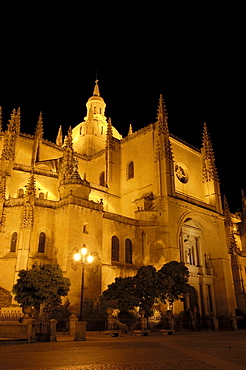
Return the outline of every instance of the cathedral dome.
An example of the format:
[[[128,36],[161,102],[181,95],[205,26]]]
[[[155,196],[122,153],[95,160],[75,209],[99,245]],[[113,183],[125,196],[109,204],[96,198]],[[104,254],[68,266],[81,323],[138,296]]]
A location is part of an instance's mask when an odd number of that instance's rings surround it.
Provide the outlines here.
[[[98,100],[104,102],[104,99],[102,97],[95,95],[91,96],[88,100],[89,101],[94,100]]]

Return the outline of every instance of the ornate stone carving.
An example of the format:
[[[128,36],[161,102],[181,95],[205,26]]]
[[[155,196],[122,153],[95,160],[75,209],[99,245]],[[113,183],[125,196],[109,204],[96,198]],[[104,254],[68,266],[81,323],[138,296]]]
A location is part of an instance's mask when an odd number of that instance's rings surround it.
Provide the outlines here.
[[[203,182],[215,181],[219,181],[218,177],[217,168],[216,168],[214,155],[212,145],[207,128],[206,123],[204,123],[203,138]]]
[[[26,191],[25,195],[30,197],[31,196],[35,197],[36,195],[36,181],[33,174],[32,174],[28,181],[27,185],[24,187],[26,187]]]
[[[20,107],[17,111],[14,109],[11,115],[9,122],[7,131],[5,132],[2,152],[1,159],[10,160],[14,160],[15,154],[15,147],[16,139],[19,135],[20,129]]]
[[[6,213],[4,209],[3,211],[0,219],[0,232],[4,232],[5,230],[6,217]]]
[[[23,229],[30,229],[33,227],[34,221],[34,214],[32,205],[28,202],[26,202],[23,209],[21,216],[21,223],[20,228]]]
[[[0,200],[4,200],[5,199],[6,187],[6,176],[2,176],[0,180]]]

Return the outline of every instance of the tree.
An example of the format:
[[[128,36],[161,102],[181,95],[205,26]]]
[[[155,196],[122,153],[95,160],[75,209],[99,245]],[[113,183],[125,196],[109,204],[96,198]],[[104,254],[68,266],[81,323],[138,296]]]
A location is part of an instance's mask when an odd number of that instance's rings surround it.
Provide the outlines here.
[[[159,294],[160,288],[158,277],[156,269],[153,266],[149,265],[147,266],[142,266],[138,271],[138,272],[134,278],[135,286],[134,295],[138,298],[139,304],[138,304],[140,308],[145,310],[147,316],[151,316],[151,310],[156,298]]]
[[[150,265],[146,266],[142,266],[134,277],[120,278],[116,278],[114,283],[110,284],[107,290],[103,292],[102,298],[117,304],[117,308],[121,311],[126,311],[131,310],[139,306],[142,310],[143,308],[148,316],[149,316],[156,297],[159,291],[158,282],[158,278],[156,270],[153,266]]]
[[[189,275],[189,271],[187,267],[183,263],[175,261],[171,261],[163,266],[158,272],[158,277],[161,283],[160,282],[161,287],[163,285],[163,289],[161,288],[160,295],[162,298],[171,301],[181,298],[183,294],[188,292],[189,288],[188,279]],[[166,294],[163,297],[162,293],[166,290]]]
[[[66,296],[68,293],[70,285],[70,282],[68,278],[64,277],[61,268],[56,264],[48,264],[41,266],[35,265],[29,270],[21,270],[18,275],[17,283],[13,287],[13,292],[15,299],[22,307],[27,306],[33,306],[35,309],[37,314],[39,314],[41,304],[46,303],[56,302],[57,304],[61,303],[61,296]]]
[[[115,278],[115,282],[109,285],[107,290],[103,292],[102,298],[101,300],[103,303],[104,299],[107,301],[117,301],[116,305],[121,311],[125,311],[133,309],[136,305],[137,307],[139,303],[139,300],[137,296],[136,298],[135,291],[135,284],[134,279],[133,277],[121,278]]]
[[[173,261],[166,264],[158,271],[151,265],[146,266],[142,266],[134,277],[120,278],[116,278],[114,283],[110,284],[107,290],[103,292],[102,299],[117,302],[117,307],[122,311],[130,310],[137,306],[145,310],[147,316],[151,315],[152,308],[156,299],[160,299],[165,302],[167,300],[172,301],[181,298],[182,294],[187,292],[189,286],[188,281],[189,272],[187,268],[180,262]]]

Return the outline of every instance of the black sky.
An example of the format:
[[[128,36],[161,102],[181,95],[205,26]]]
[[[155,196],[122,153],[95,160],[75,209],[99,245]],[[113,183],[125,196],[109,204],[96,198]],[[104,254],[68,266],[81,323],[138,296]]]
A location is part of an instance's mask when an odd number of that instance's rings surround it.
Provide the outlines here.
[[[2,30],[2,45],[0,49],[1,80],[0,85],[0,103],[3,109],[4,127],[6,127],[12,109],[20,106],[22,115],[21,131],[33,134],[40,110],[44,113],[44,138],[54,142],[60,125],[62,125],[64,135],[70,125],[73,127],[83,120],[86,113],[85,103],[92,94],[97,72],[101,95],[107,104],[106,116],[112,118],[113,124],[124,137],[127,133],[130,122],[135,131],[155,121],[159,96],[161,92],[165,100],[169,116],[169,131],[196,146],[201,148],[203,121],[207,123],[214,149],[216,162],[221,182],[222,194],[226,195],[231,209],[234,213],[241,205],[241,189],[246,190],[244,170],[244,108],[245,65],[242,15],[242,9],[235,8],[215,8],[201,2],[198,7],[167,9],[163,4],[157,8],[139,7],[135,12],[124,4],[112,9],[96,4],[90,9],[59,7],[53,10],[41,8],[30,9],[26,15],[23,7],[2,15],[8,21]]]

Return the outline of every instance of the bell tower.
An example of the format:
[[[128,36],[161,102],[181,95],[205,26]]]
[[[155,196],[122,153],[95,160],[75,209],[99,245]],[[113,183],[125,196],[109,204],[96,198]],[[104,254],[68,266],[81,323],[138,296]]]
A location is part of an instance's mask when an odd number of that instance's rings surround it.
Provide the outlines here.
[[[84,118],[87,123],[96,122],[106,123],[105,111],[106,105],[103,99],[100,95],[98,83],[100,81],[96,80],[94,89],[93,94],[89,99],[86,105],[87,109],[87,114],[85,118]]]
[[[107,137],[107,125],[108,127],[107,119],[105,115],[105,111],[106,105],[102,96],[101,98],[98,83],[96,79],[93,94],[88,100],[86,104],[87,112],[83,122],[76,126],[72,131],[74,150],[79,153],[90,157],[102,150],[105,149],[105,145]],[[121,136],[115,128],[112,128],[114,137],[121,140]]]
[[[74,146],[75,151],[90,157],[97,153],[99,151],[105,148],[106,135],[107,129],[107,120],[105,116],[105,111],[106,105],[103,99],[100,95],[98,80],[96,80],[94,89],[93,94],[88,100],[86,104],[87,112],[83,122],[78,125],[74,128],[72,133]]]

